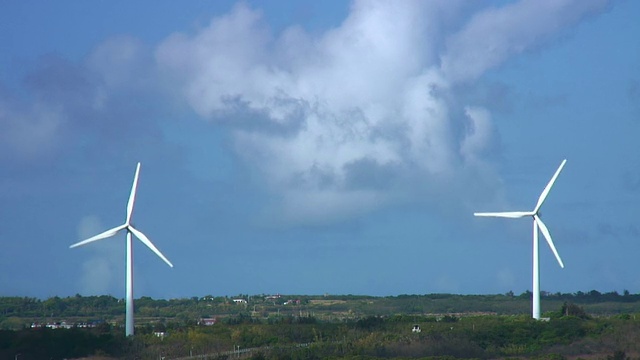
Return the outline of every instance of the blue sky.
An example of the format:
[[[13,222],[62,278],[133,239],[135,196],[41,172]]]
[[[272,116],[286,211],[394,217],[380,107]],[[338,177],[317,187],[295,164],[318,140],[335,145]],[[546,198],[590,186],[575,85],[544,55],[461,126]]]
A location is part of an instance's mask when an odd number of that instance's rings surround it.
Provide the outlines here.
[[[531,220],[474,218],[474,211],[530,210],[563,158],[568,161],[543,207],[542,214],[566,267],[561,270],[545,242],[541,243],[541,290],[555,292],[640,290],[640,149],[640,2],[631,1],[580,0],[467,2],[448,0],[388,2],[215,1],[60,2],[6,2],[0,5],[0,234],[0,294],[38,297],[105,294],[124,296],[124,235],[70,250],[69,245],[122,223],[136,163],[142,163],[133,221],[176,266],[172,270],[139,242],[135,243],[135,295],[162,298],[266,293],[391,295],[435,293],[490,294],[531,290]]]

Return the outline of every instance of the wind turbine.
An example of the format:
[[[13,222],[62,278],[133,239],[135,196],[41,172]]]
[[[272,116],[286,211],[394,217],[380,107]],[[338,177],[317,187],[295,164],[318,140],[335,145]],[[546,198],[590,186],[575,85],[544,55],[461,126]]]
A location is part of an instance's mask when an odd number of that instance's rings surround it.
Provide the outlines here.
[[[538,230],[539,228],[555,256],[561,268],[565,267],[555,247],[548,229],[542,221],[540,217],[540,209],[558,176],[566,163],[566,159],[564,159],[547,185],[542,192],[533,211],[501,212],[473,213],[475,216],[490,217],[515,218],[519,218],[531,216],[533,220],[533,294],[532,317],[537,320],[540,319],[540,298],[539,261],[539,253]]]
[[[133,266],[132,261],[133,257],[132,238],[132,234],[136,236],[139,240],[154,252],[158,256],[172,268],[173,265],[153,244],[144,234],[131,225],[131,219],[135,198],[138,179],[141,164],[138,162],[128,203],[127,208],[126,220],[124,224],[113,228],[87,239],[71,245],[70,248],[74,248],[80,246],[96,241],[111,237],[123,230],[126,230],[126,237],[127,241],[126,246],[126,311],[125,330],[126,336],[134,335],[134,316],[133,281]]]

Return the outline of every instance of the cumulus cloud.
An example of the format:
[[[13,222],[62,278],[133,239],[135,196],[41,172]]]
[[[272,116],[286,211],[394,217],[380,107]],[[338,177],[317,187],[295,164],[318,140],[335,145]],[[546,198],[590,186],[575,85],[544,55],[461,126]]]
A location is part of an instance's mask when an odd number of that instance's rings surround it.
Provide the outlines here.
[[[180,101],[184,101],[201,117],[229,127],[236,151],[261,177],[279,201],[283,214],[296,221],[343,218],[402,200],[426,198],[417,194],[447,194],[458,195],[473,181],[486,185],[499,183],[491,161],[499,149],[499,137],[492,124],[491,113],[480,104],[466,103],[458,93],[460,83],[468,87],[488,70],[496,67],[516,55],[546,45],[564,29],[605,8],[607,0],[515,1],[499,7],[486,7],[462,1],[404,1],[400,3],[360,0],[352,2],[349,14],[340,25],[314,35],[295,25],[273,34],[260,11],[241,3],[193,33],[174,33],[158,45],[153,54],[138,40],[128,36],[115,37],[100,44],[81,62],[73,63],[56,56],[45,56],[25,82],[32,98],[19,101],[0,91],[0,153],[21,160],[53,155],[58,147],[83,148],[98,143],[85,154],[114,153],[123,145],[137,153],[142,151],[141,133],[156,144],[159,131],[147,115],[163,106],[147,107],[148,97],[157,103],[161,83]]]
[[[456,95],[456,83],[471,81],[515,55],[544,44],[562,29],[575,23],[586,15],[602,9],[607,1],[538,1],[524,0],[496,8],[471,10],[460,2],[438,2],[406,1],[399,3],[380,1],[354,1],[347,18],[338,26],[319,35],[307,34],[302,27],[293,26],[278,34],[272,34],[259,11],[240,3],[229,13],[213,19],[210,24],[192,34],[175,33],[159,45],[155,53],[160,70],[179,80],[181,95],[201,117],[230,126],[238,153],[261,173],[270,189],[281,196],[284,213],[299,220],[346,216],[402,199],[410,198],[415,186],[429,188],[432,193],[448,186],[457,177],[480,174],[488,183],[497,182],[489,160],[499,146],[489,111],[475,104],[461,104]]]
[[[118,161],[125,157],[135,161],[144,158],[163,158],[176,157],[174,148],[164,142],[157,114],[166,114],[171,105],[166,100],[166,94],[161,92],[160,81],[167,81],[156,73],[151,50],[137,39],[129,36],[121,36],[108,39],[99,44],[82,61],[71,61],[56,54],[47,54],[40,57],[23,80],[24,88],[5,90],[0,82],[0,161],[6,164],[28,163],[31,167],[46,163],[50,164],[69,157]]]
[[[460,152],[462,157],[468,162],[479,161],[487,157],[486,153],[494,143],[493,139],[495,132],[493,128],[489,111],[483,108],[467,107],[465,113],[468,119],[468,123],[466,135],[462,140],[460,146]]]
[[[565,28],[574,24],[585,17],[601,11],[606,8],[609,0],[592,0],[586,1],[564,0],[522,0],[499,7],[493,7],[479,12],[472,17],[461,30],[448,36],[446,42],[446,49],[442,56],[442,69],[446,77],[452,82],[471,81],[476,79],[488,70],[497,66],[513,56],[536,48],[547,42]]]
[[[65,116],[59,107],[41,103],[37,103],[27,106],[22,106],[17,102],[5,97],[0,96],[0,159],[9,160],[9,156],[14,159],[27,160],[35,158],[56,148],[60,129],[65,121]]]
[[[110,88],[115,88],[123,86],[130,86],[139,82],[143,78],[149,63],[149,54],[147,50],[140,40],[130,36],[120,36],[107,39],[96,47],[89,55],[86,61],[86,66],[101,78],[103,86]]]
[[[77,137],[69,135],[85,129],[88,120],[96,117],[95,112],[102,100],[103,93],[100,88],[101,78],[82,64],[73,63],[59,56],[49,54],[38,59],[35,69],[24,78],[25,91],[23,96],[16,96],[4,91],[0,91],[0,151],[0,159],[19,162],[53,157],[71,143],[76,143]]]

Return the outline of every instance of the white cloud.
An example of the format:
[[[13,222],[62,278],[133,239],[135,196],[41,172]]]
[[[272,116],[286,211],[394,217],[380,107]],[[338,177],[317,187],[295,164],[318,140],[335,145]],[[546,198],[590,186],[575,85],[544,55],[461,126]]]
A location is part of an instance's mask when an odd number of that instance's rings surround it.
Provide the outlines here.
[[[0,152],[15,159],[28,160],[45,155],[57,146],[59,131],[65,121],[65,117],[60,107],[37,103],[33,105],[28,109],[21,108],[7,99],[0,98]]]
[[[95,73],[100,75],[102,81],[106,87],[112,88],[135,82],[140,78],[140,72],[144,70],[145,65],[144,61],[147,56],[146,52],[142,43],[135,38],[128,36],[121,36],[108,39],[96,47],[87,58],[86,63],[87,68]]]
[[[453,82],[466,81],[471,81],[476,79],[488,70],[501,64],[509,58],[542,45],[566,27],[573,25],[586,16],[603,10],[609,2],[608,0],[522,0],[499,7],[492,7],[477,13],[459,32],[449,35],[446,42],[446,51],[442,55],[442,69],[446,77]]]
[[[489,146],[494,143],[493,138],[495,133],[491,119],[491,114],[486,109],[478,107],[466,107],[465,113],[469,121],[468,122],[466,134],[461,143],[460,153],[469,162],[478,161],[482,161]]]
[[[447,186],[447,179],[480,172],[486,182],[498,183],[487,158],[499,139],[494,133],[489,112],[472,104],[459,104],[454,86],[458,81],[471,81],[509,58],[548,40],[561,29],[576,22],[585,15],[602,8],[604,1],[523,1],[481,11],[469,18],[462,2],[382,1],[355,1],[348,16],[342,24],[318,36],[308,34],[300,27],[291,27],[278,36],[271,34],[260,12],[241,4],[192,35],[173,34],[157,48],[156,59],[161,70],[177,79],[185,99],[201,117],[232,125],[236,149],[241,156],[261,172],[271,190],[281,195],[284,212],[304,223],[305,214],[314,219],[347,216],[373,209],[400,198],[409,198],[414,189],[403,184],[422,182],[425,187]],[[353,187],[352,172],[360,170],[390,176],[393,168],[392,186],[363,188]]]
[[[270,109],[269,101],[276,98],[281,89],[286,91],[288,79],[286,73],[270,66],[266,50],[270,37],[266,26],[261,23],[261,14],[240,3],[231,13],[213,20],[210,25],[191,38],[183,34],[176,34],[168,38],[157,50],[157,56],[160,64],[177,71],[185,78],[184,91],[188,101],[200,115],[207,117],[219,111],[226,112],[236,99],[246,103],[252,109]]]

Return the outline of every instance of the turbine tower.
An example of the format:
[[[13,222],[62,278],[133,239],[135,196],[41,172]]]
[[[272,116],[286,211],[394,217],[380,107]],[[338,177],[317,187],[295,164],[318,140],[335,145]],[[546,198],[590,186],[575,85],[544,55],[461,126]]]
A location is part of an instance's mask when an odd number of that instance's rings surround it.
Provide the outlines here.
[[[111,237],[126,229],[126,318],[125,322],[126,330],[125,329],[126,336],[134,335],[134,310],[133,287],[133,261],[132,234],[136,236],[139,240],[154,252],[158,256],[171,267],[174,266],[153,244],[142,232],[133,227],[131,220],[134,204],[139,173],[141,164],[138,162],[128,203],[127,208],[126,220],[124,224],[113,228],[87,239],[71,245],[70,248],[74,248],[80,246],[96,241]]]
[[[547,185],[542,192],[533,211],[505,212],[474,213],[475,216],[490,217],[515,218],[519,218],[531,216],[533,220],[533,270],[532,317],[537,320],[540,319],[540,295],[539,262],[539,252],[538,229],[541,231],[548,244],[555,256],[561,268],[565,267],[555,247],[548,229],[541,219],[539,211],[558,176],[566,163],[566,159],[564,159],[555,173]]]

